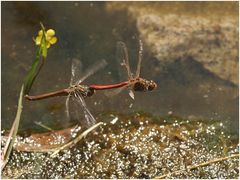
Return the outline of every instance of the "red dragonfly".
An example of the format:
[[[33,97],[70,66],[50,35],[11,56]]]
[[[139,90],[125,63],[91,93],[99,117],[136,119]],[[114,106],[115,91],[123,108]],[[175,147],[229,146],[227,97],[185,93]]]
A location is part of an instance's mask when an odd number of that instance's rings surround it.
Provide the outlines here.
[[[66,110],[68,118],[70,118],[70,114],[75,113],[76,113],[76,118],[80,119],[79,118],[79,108],[83,109],[86,122],[87,122],[87,126],[89,126],[95,124],[96,120],[88,109],[85,102],[84,98],[88,96],[88,97],[93,95],[94,93],[94,89],[89,88],[88,86],[82,85],[81,84],[84,80],[97,71],[102,68],[106,66],[106,64],[107,64],[105,60],[95,63],[92,67],[88,69],[82,77],[81,79],[76,79],[80,77],[81,73],[82,66],[81,61],[77,59],[73,59],[72,62],[71,77],[70,86],[67,88],[52,92],[39,95],[33,96],[26,95],[25,98],[31,101],[39,100],[58,96],[67,96],[66,103]],[[69,111],[69,109],[71,105],[76,105],[74,110]],[[70,103],[69,101],[72,101],[70,105]]]
[[[140,92],[147,91],[151,91],[157,88],[157,84],[152,80],[147,80],[140,77],[141,64],[142,60],[142,54],[143,48],[141,40],[139,42],[140,47],[139,50],[139,56],[135,77],[133,77],[130,68],[128,54],[127,48],[124,42],[118,42],[117,45],[117,57],[119,62],[120,60],[120,64],[126,68],[128,77],[128,81],[121,82],[116,84],[108,85],[89,85],[90,89],[99,90],[104,90],[109,89],[118,88],[116,91],[111,93],[111,94],[115,94],[119,93],[122,89],[127,88],[131,88],[129,94],[134,100],[134,95],[133,91],[142,91]]]
[[[92,96],[97,90],[105,90],[117,88],[117,92],[119,92],[123,89],[127,87],[131,87],[129,95],[134,99],[134,95],[133,91],[151,91],[157,88],[157,84],[153,81],[140,78],[140,73],[142,58],[142,53],[143,49],[142,47],[142,43],[140,40],[139,58],[135,77],[133,77],[130,69],[127,48],[124,42],[117,42],[117,56],[120,61],[122,66],[126,68],[128,76],[128,81],[121,82],[116,84],[106,85],[91,85],[87,86],[81,84],[87,77],[93,74],[98,70],[106,65],[106,61],[102,61],[91,68],[91,71],[87,71],[87,73],[79,80],[74,80],[79,77],[80,61],[74,60],[72,66],[72,76],[70,84],[68,88],[52,92],[34,96],[25,95],[26,99],[34,101],[35,100],[39,100],[57,96],[68,96],[66,102],[66,108],[69,117],[69,99],[72,99],[76,101],[83,107],[86,118],[88,122],[95,122],[95,120],[88,109],[87,110],[86,104],[83,98]]]
[[[106,85],[91,85],[87,86],[85,85],[81,85],[81,82],[94,73],[99,69],[106,65],[105,61],[99,63],[93,66],[92,70],[87,73],[84,77],[77,81],[73,84],[73,79],[71,80],[70,87],[56,91],[48,93],[42,94],[43,95],[30,96],[26,95],[25,97],[29,100],[37,100],[58,96],[63,96],[72,95],[76,97],[77,96],[81,95],[81,97],[89,97],[93,95],[97,90],[106,90],[111,89],[118,88],[121,90],[126,87],[131,87],[130,95],[133,99],[133,94],[132,90],[137,91],[151,91],[157,88],[157,84],[153,81],[140,78],[140,73],[142,58],[142,52],[143,50],[141,41],[139,41],[140,46],[139,53],[139,58],[135,77],[133,77],[130,69],[127,48],[124,42],[118,42],[117,45],[117,56],[120,61],[121,65],[125,67],[127,71],[128,77],[128,81],[121,82],[116,84]],[[79,72],[78,67],[80,63],[81,62],[73,61],[72,72],[72,78],[76,77],[76,72]]]

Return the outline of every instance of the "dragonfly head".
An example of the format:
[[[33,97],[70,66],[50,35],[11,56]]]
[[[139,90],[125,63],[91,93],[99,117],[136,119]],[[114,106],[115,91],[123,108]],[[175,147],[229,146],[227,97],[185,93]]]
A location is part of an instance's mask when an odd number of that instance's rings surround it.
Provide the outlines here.
[[[91,88],[88,88],[87,93],[88,98],[89,97],[93,95],[95,92],[95,90]]]
[[[157,88],[157,84],[153,81],[152,80],[148,81],[148,91],[151,91],[156,89]]]
[[[135,90],[133,91],[151,91],[157,88],[157,84],[153,81],[151,80],[139,79],[134,85],[133,89]]]

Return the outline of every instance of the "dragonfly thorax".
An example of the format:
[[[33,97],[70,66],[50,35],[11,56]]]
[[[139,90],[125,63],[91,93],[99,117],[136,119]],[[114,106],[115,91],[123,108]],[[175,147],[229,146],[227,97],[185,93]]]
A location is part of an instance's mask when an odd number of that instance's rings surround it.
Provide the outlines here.
[[[157,84],[153,81],[152,80],[148,80],[140,78],[135,82],[135,83],[133,87],[134,91],[151,91],[157,88]]]
[[[95,90],[88,87],[89,86],[79,85],[74,85],[69,88],[71,88],[71,92],[74,94],[75,93],[79,93],[84,97],[88,97],[92,96],[95,92]]]

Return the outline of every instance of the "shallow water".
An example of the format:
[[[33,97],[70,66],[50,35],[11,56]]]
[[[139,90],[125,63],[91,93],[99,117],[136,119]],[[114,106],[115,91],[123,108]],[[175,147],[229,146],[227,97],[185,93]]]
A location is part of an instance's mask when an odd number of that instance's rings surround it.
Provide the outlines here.
[[[238,164],[239,162],[237,157],[216,163],[211,163],[207,166],[197,168],[187,171],[186,166],[195,165],[222,157],[238,153],[238,137],[231,135],[227,132],[226,126],[219,121],[215,121],[208,124],[201,120],[192,122],[186,119],[182,119],[178,117],[170,116],[164,118],[154,117],[144,114],[139,113],[126,116],[119,114],[113,113],[101,115],[98,120],[105,120],[106,122],[73,147],[60,152],[56,157],[51,157],[51,152],[49,148],[49,153],[31,153],[14,151],[8,164],[3,172],[3,177],[12,178],[152,178],[175,171],[182,170],[181,174],[174,174],[166,177],[173,178],[237,178],[239,173]],[[41,146],[35,146],[37,150]]]
[[[184,56],[184,46],[176,47],[183,51],[183,56],[165,63],[156,52],[153,46],[148,45],[148,37],[144,37],[140,28],[138,17],[150,13],[165,18],[185,15],[192,18],[202,17],[216,28],[221,19],[238,19],[238,9],[235,2],[223,3],[174,3],[160,2],[152,3],[70,2],[2,2],[2,71],[1,75],[2,91],[1,121],[2,130],[9,130],[15,117],[17,100],[20,88],[34,58],[36,49],[32,39],[40,29],[39,22],[43,22],[47,29],[51,28],[55,29],[58,42],[49,49],[47,61],[40,74],[37,78],[30,93],[35,95],[68,87],[71,73],[71,60],[76,57],[83,62],[83,71],[100,59],[105,59],[108,63],[107,67],[88,78],[83,84],[109,84],[124,80],[128,77],[119,77],[120,66],[116,59],[116,42],[120,40],[127,44],[131,68],[135,71],[138,55],[138,41],[141,36],[144,44],[143,57],[141,76],[156,81],[159,88],[153,92],[135,94],[135,100],[130,99],[127,90],[110,98],[102,92],[98,92],[93,97],[85,99],[90,110],[97,120],[108,124],[89,134],[85,140],[69,151],[62,153],[55,159],[49,158],[49,155],[40,153],[35,154],[14,151],[13,155],[4,173],[5,177],[34,178],[49,178],[62,177],[77,178],[152,178],[174,170],[182,169],[184,164],[191,165],[237,152],[238,147],[238,84],[234,83],[232,76],[227,79],[206,69],[203,63],[195,60],[197,56]],[[54,130],[70,127],[79,122],[75,121],[66,121],[65,110],[65,98],[55,98],[36,102],[25,102],[20,127],[19,134],[26,137],[37,132],[44,132],[49,131],[37,125],[40,123]],[[222,163],[209,166],[200,170],[184,173],[177,178],[238,178],[237,160],[233,159]],[[227,24],[225,29],[219,30],[199,40],[201,42],[221,32],[226,36],[225,32],[232,33],[233,40],[238,38],[233,32],[238,29],[238,25]],[[238,47],[225,47],[229,53],[225,56],[232,57],[231,52],[238,52]],[[117,116],[117,124],[113,125],[108,123]],[[229,68],[228,72],[238,75],[238,71]],[[210,53],[205,57],[214,58],[215,54]],[[167,31],[163,38],[175,32]],[[153,29],[154,33],[160,29],[157,25]],[[177,48],[170,55],[178,55]],[[18,166],[26,167],[20,172]],[[218,50],[218,44],[212,48]],[[176,42],[169,40],[170,45]],[[208,62],[213,67],[214,62]],[[97,159],[100,155],[104,159]],[[138,7],[135,12],[133,7]]]
[[[21,84],[29,69],[35,54],[35,48],[32,39],[38,33],[40,20],[44,23],[46,27],[55,29],[58,43],[50,48],[46,64],[33,86],[31,91],[33,95],[68,87],[70,79],[71,59],[78,58],[82,61],[84,71],[92,64],[100,59],[106,59],[108,66],[103,70],[96,73],[83,83],[88,84],[106,84],[118,82],[127,78],[118,76],[119,65],[116,59],[116,41],[121,40],[127,44],[133,73],[137,63],[138,43],[139,33],[134,20],[128,14],[126,9],[120,7],[134,7],[133,3],[123,3],[118,6],[121,10],[114,10],[114,4],[101,2],[57,2],[53,3],[43,2],[15,3],[11,2],[2,2],[3,15],[2,34],[3,32],[2,48],[2,127],[9,128],[15,116],[16,104]],[[154,93],[137,93],[135,101],[130,100],[126,91],[112,98],[106,97],[101,91],[94,97],[86,101],[94,115],[106,111],[116,110],[122,112],[142,111],[164,116],[170,112],[174,114],[186,117],[202,117],[206,119],[221,119],[230,123],[233,130],[237,132],[238,115],[238,86],[222,80],[201,67],[199,63],[190,60],[168,64],[164,64],[152,54],[151,49],[144,44],[144,58],[142,66],[142,77],[156,81],[159,87]],[[65,99],[60,98],[38,102],[26,102],[21,128],[32,128],[34,121],[40,121],[50,125],[56,122],[64,123],[65,119],[61,113],[65,110],[64,103]],[[174,7],[172,13],[183,13],[191,4],[171,3],[162,5],[158,3],[146,3],[146,9],[158,10],[162,15],[171,13],[164,10]],[[199,17],[202,11],[212,11],[219,17],[220,5],[216,3],[201,4],[192,4],[193,8],[198,7],[196,13]],[[222,17],[236,17],[234,3],[223,6],[228,7]],[[214,18],[214,13],[210,13],[209,19]],[[136,4],[141,11],[142,4]],[[132,109],[128,108],[132,103]]]

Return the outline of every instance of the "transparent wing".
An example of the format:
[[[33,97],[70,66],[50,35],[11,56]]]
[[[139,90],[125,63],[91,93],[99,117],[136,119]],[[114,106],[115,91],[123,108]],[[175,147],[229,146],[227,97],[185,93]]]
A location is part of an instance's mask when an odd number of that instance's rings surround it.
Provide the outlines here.
[[[105,60],[101,60],[95,63],[89,68],[84,72],[83,76],[80,77],[82,78],[78,77],[79,78],[80,78],[79,80],[78,78],[77,84],[79,84],[85,80],[87,78],[95,73],[99,70],[103,68],[107,65],[107,62]]]
[[[103,68],[107,65],[107,62],[104,60],[99,61],[95,63],[83,73],[82,68],[83,67],[81,61],[79,59],[75,58],[73,58],[72,61],[72,66],[71,73],[72,71],[70,85],[76,84],[80,84],[82,82],[87,78],[99,70]]]
[[[127,88],[128,87],[123,86],[125,87],[121,87],[113,90],[106,91],[104,94],[108,97],[110,98],[117,95],[123,91],[123,90]],[[134,100],[135,95],[134,94],[133,90],[131,89],[129,89],[129,93],[128,93],[130,97]]]
[[[136,77],[137,79],[140,75],[141,65],[142,59],[143,45],[141,40],[139,40],[139,57],[136,71]]]
[[[83,110],[84,114],[84,121],[85,121],[87,126],[91,126],[95,124],[96,122],[95,118],[93,116],[90,111],[89,111],[87,107],[84,99],[80,93],[74,93],[74,97],[73,100],[79,105],[78,112],[81,112],[81,108]]]
[[[72,61],[71,74],[71,78],[70,85],[72,85],[79,80],[80,77],[82,77],[82,64],[80,60],[76,58],[73,58]]]
[[[131,90],[129,90],[129,95],[134,101],[134,98],[135,96],[133,91]]]
[[[121,42],[117,42],[117,49],[116,56],[117,60],[120,64],[120,65],[125,67],[127,71],[128,78],[129,80],[132,79],[132,76],[129,63],[128,53],[127,48],[125,44],[126,43],[124,43],[120,41]],[[121,72],[122,72],[120,69],[119,74],[121,76],[122,76]]]
[[[83,115],[83,111],[81,106],[79,106],[79,105],[75,99],[75,97],[71,95],[69,95],[66,100],[66,115],[69,122],[79,122],[79,120],[83,118],[82,113]]]
[[[117,95],[123,91],[125,88],[126,90],[126,86],[121,87],[116,89],[110,90],[104,92],[105,95],[110,98]]]
[[[70,93],[67,97],[65,104],[66,108],[66,112],[67,118],[68,119],[70,120],[70,116],[69,107]]]

